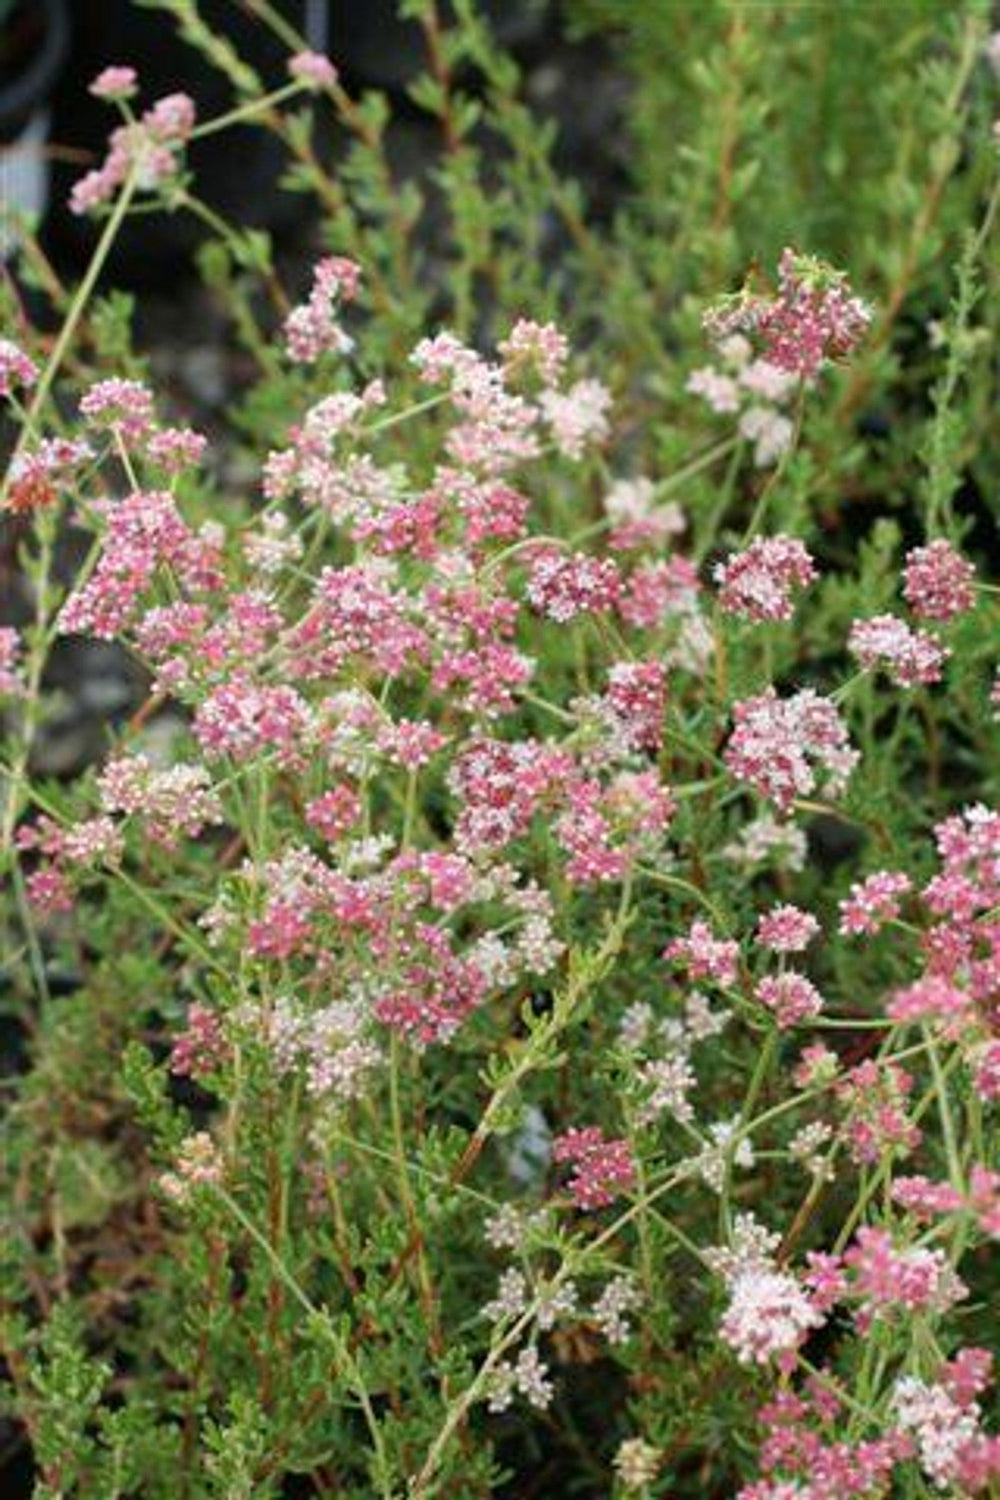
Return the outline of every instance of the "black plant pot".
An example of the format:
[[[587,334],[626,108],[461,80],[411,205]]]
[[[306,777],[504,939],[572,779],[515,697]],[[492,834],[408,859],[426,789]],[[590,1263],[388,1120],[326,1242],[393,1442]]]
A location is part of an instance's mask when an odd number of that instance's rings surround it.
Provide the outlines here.
[[[34,114],[45,105],[65,59],[70,38],[65,0],[18,0],[8,8],[0,6],[0,145],[18,140]]]

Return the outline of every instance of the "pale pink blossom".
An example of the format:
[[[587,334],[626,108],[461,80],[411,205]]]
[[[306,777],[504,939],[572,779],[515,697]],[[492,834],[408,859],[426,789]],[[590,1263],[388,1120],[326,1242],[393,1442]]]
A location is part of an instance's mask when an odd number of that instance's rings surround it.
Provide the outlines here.
[[[607,437],[610,430],[608,415],[611,405],[611,394],[601,382],[593,379],[586,379],[577,382],[565,392],[548,389],[541,393],[539,404],[559,452],[570,458],[580,458],[588,445],[597,444]]]
[[[17,387],[26,388],[32,386],[37,380],[38,370],[34,361],[10,339],[0,337],[0,398],[9,397]]]
[[[890,615],[883,615],[853,622],[848,641],[848,647],[864,669],[884,668],[895,683],[903,688],[940,682],[944,662],[950,654],[947,648],[926,632],[912,630],[902,620]]]
[[[791,953],[803,951],[820,930],[820,924],[812,914],[790,904],[782,904],[761,915],[757,923],[756,939],[759,944],[779,953]]]
[[[900,898],[912,890],[912,882],[909,876],[899,871],[880,870],[851,885],[849,896],[839,905],[840,919],[839,931],[843,934],[873,934],[878,932],[884,924],[900,915]]]
[[[138,76],[135,69],[126,65],[108,65],[96,76],[89,86],[89,91],[93,96],[108,101],[126,100],[134,96],[138,90]]]
[[[338,79],[338,70],[328,57],[318,52],[306,50],[293,55],[288,61],[288,71],[293,78],[310,88],[316,90],[333,87]]]
[[[745,782],[774,804],[780,813],[786,813],[797,798],[808,796],[818,789],[833,797],[841,794],[858,759],[833,701],[808,688],[781,700],[771,688],[761,696],[734,705],[734,729],[724,752],[725,763],[737,779]]]
[[[735,1352],[740,1363],[765,1365],[775,1357],[796,1350],[811,1331],[821,1326],[826,1319],[813,1305],[799,1282],[788,1273],[764,1267],[752,1267],[735,1273],[729,1283],[729,1303],[720,1325],[720,1336]]]
[[[803,975],[793,971],[786,971],[777,975],[764,977],[758,983],[754,991],[756,1000],[773,1013],[780,1028],[789,1028],[809,1020],[820,1014],[823,1007],[823,998],[813,984]]]
[[[353,346],[353,340],[346,334],[339,321],[340,307],[356,298],[360,280],[360,269],[354,261],[340,257],[326,257],[317,263],[313,275],[313,284],[307,301],[293,308],[285,320],[284,329],[285,346],[289,357],[294,363],[313,364],[324,352],[347,353]]]
[[[791,595],[793,588],[804,588],[818,577],[812,558],[801,542],[784,534],[767,538],[756,538],[744,552],[735,555],[715,568],[714,577],[719,587],[719,605],[725,612],[742,615],[755,621],[786,621],[792,618],[793,609]]]

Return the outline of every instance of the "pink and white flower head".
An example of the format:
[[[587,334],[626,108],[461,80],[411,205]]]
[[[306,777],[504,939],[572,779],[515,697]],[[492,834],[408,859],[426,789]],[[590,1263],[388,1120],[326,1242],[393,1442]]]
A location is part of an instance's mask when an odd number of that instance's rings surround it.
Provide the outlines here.
[[[766,1266],[753,1265],[734,1274],[729,1282],[730,1301],[720,1326],[720,1337],[734,1350],[740,1363],[764,1365],[776,1357],[796,1350],[812,1330],[823,1325],[825,1318],[813,1305],[805,1290],[792,1275]]]
[[[529,576],[526,591],[529,602],[537,612],[558,623],[566,623],[581,614],[605,612],[615,607],[620,595],[621,579],[614,560],[583,553],[568,554],[556,547],[542,546],[532,552]]]
[[[734,940],[716,938],[707,923],[699,920],[693,923],[688,933],[671,941],[662,955],[665,960],[684,965],[690,978],[696,980],[709,979],[724,987],[736,985],[739,969],[739,944]]]
[[[809,552],[800,541],[784,535],[769,538],[756,538],[744,552],[732,556],[727,562],[716,567],[714,577],[719,586],[719,604],[724,611],[758,621],[786,621],[792,618],[791,590],[795,587],[805,587],[818,576]]]
[[[554,386],[563,373],[569,352],[569,344],[564,334],[552,323],[542,324],[522,318],[514,324],[508,337],[499,343],[498,349],[504,360],[504,373],[509,377],[525,368],[534,369],[549,387]]]
[[[551,430],[553,441],[560,452],[568,458],[579,459],[588,445],[601,443],[608,435],[610,430],[608,415],[611,405],[611,394],[605,385],[595,379],[586,379],[577,382],[564,393],[549,389],[542,392],[538,403]]]
[[[889,1018],[900,1023],[928,1021],[935,1022],[942,1027],[947,1035],[956,1036],[975,1019],[975,1009],[972,997],[967,990],[961,988],[942,975],[927,974],[912,984],[896,991],[887,1002],[886,1013]]]
[[[106,67],[97,75],[89,86],[89,91],[94,97],[111,102],[130,99],[138,92],[138,75],[134,68],[124,65],[111,65]]]
[[[760,980],[755,989],[755,998],[773,1013],[779,1027],[783,1029],[790,1028],[812,1019],[822,1011],[824,1001],[818,990],[805,976],[794,971],[787,971],[777,975],[766,976]]]
[[[780,905],[761,915],[757,924],[756,940],[760,945],[778,953],[793,953],[803,951],[820,930],[819,922],[812,914],[790,904]]]
[[[570,1129],[554,1141],[552,1154],[554,1161],[572,1163],[574,1171],[569,1183],[569,1190],[577,1206],[585,1211],[591,1211],[607,1205],[633,1184],[635,1168],[627,1140],[607,1140],[598,1126]]]
[[[130,178],[139,190],[151,191],[168,187],[181,168],[183,150],[195,126],[196,110],[193,100],[187,94],[175,93],[161,98],[136,121],[129,121],[111,133],[107,155],[100,167],[87,173],[74,184],[70,199],[70,209],[75,214],[84,214],[109,202]]]
[[[11,340],[0,337],[0,398],[9,397],[16,388],[28,388],[36,382],[38,375],[38,370],[33,360]]]
[[[332,87],[337,83],[339,75],[336,67],[329,57],[316,51],[308,50],[297,53],[288,60],[288,70],[293,79],[316,91]]]
[[[900,1428],[914,1438],[919,1466],[941,1493],[970,1495],[984,1492],[1000,1470],[1000,1439],[986,1436],[980,1425],[981,1411],[977,1401],[963,1402],[943,1383],[930,1384],[912,1376],[904,1376],[895,1383],[893,1405]]]
[[[872,319],[872,310],[851,292],[846,275],[818,259],[786,248],[779,261],[777,294],[768,298],[745,289],[709,310],[704,320],[707,328],[718,339],[736,333],[747,333],[759,339],[764,358],[779,369],[808,381],[830,360],[846,355],[860,340]]]
[[[143,124],[158,141],[182,143],[189,137],[196,123],[196,106],[190,96],[182,92],[176,92],[156,100],[153,105],[143,116]]]
[[[354,261],[341,257],[325,257],[315,268],[312,288],[308,300],[294,308],[285,320],[284,331],[287,354],[295,363],[313,363],[326,351],[345,353],[353,347],[353,341],[342,328],[337,317],[341,305],[356,298],[360,281],[360,268]]]
[[[608,538],[608,549],[615,552],[628,552],[647,547],[659,548],[667,545],[686,528],[687,519],[681,507],[673,502],[657,503],[655,485],[647,477],[617,480],[610,487],[604,499],[604,508],[611,526]]]
[[[905,558],[903,594],[917,618],[945,621],[970,609],[975,601],[975,571],[971,563],[965,558],[945,539],[939,538],[924,546],[913,549]]]
[[[852,748],[835,704],[809,688],[780,700],[772,687],[759,697],[736,703],[734,710],[735,727],[724,753],[724,761],[732,773],[774,804],[780,813],[787,813],[797,798],[807,796],[818,789],[833,797],[842,794],[859,754]]]
[[[81,398],[79,405],[81,415],[93,426],[116,428],[125,436],[134,439],[145,435],[154,420],[153,396],[149,389],[140,382],[115,377],[94,383]]]
[[[685,383],[685,390],[702,398],[716,414],[735,414],[740,408],[741,401],[739,385],[735,378],[718,370],[713,366],[704,366],[693,371]]]
[[[900,688],[934,684],[941,680],[943,663],[950,654],[948,649],[927,632],[912,630],[903,620],[891,615],[883,615],[853,622],[847,646],[865,670],[873,670],[882,667]]]
[[[738,425],[739,434],[754,445],[754,461],[757,467],[762,468],[771,465],[790,447],[794,433],[794,425],[787,416],[771,407],[753,404],[742,413]]]
[[[17,662],[21,652],[21,642],[17,631],[12,627],[0,627],[0,697],[21,697],[25,691],[25,684]]]
[[[900,898],[912,890],[912,881],[905,873],[892,871],[877,871],[852,885],[848,897],[839,904],[840,920],[839,931],[843,934],[875,934],[887,922],[897,917],[900,912]]]
[[[944,1251],[920,1246],[896,1248],[888,1230],[869,1225],[859,1228],[854,1245],[844,1254],[844,1263],[853,1273],[853,1289],[863,1300],[862,1312],[867,1318],[883,1309],[897,1308],[928,1309],[941,1313],[969,1294],[967,1288],[954,1272]]]

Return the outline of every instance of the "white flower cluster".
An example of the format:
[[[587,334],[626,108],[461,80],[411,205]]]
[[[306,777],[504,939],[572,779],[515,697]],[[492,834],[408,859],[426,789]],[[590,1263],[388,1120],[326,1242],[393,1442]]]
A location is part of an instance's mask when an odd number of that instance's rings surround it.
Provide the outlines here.
[[[943,1385],[926,1383],[913,1377],[902,1377],[895,1385],[893,1402],[901,1428],[913,1434],[916,1441],[920,1465],[928,1477],[943,1490],[955,1480],[963,1449],[974,1443],[980,1434],[979,1420],[980,1410],[976,1402],[962,1408]]]
[[[640,1061],[635,1077],[642,1098],[641,1119],[650,1124],[666,1113],[683,1122],[690,1122],[695,1114],[689,1096],[697,1081],[690,1057],[695,1044],[718,1034],[729,1020],[728,1011],[712,1009],[704,994],[694,990],[686,997],[683,1015],[658,1019],[649,1003],[641,1002],[629,1007],[622,1020],[619,1036],[622,1045]]]
[[[775,1267],[773,1257],[781,1237],[767,1230],[751,1215],[740,1215],[734,1225],[732,1246],[708,1252],[706,1258],[711,1266],[726,1282],[730,1301],[720,1325],[720,1334],[743,1364],[767,1364],[774,1356],[796,1350],[806,1333],[823,1325],[824,1317],[811,1303],[807,1294],[794,1276]]]
[[[269,1021],[270,1041],[279,1069],[285,1073],[304,1065],[309,1094],[329,1102],[345,1103],[362,1096],[368,1076],[382,1061],[382,1052],[369,1034],[370,1012],[367,1000],[360,993],[349,999],[333,1002],[318,1010],[310,1011],[292,999],[283,998],[277,1002]]]
[[[745,826],[736,840],[723,848],[722,853],[727,860],[748,872],[767,866],[777,869],[797,872],[804,869],[808,852],[807,839],[802,829],[792,822],[778,820],[771,813],[764,813]]]
[[[686,382],[686,390],[703,398],[713,411],[720,414],[739,414],[738,429],[742,437],[754,444],[754,459],[758,467],[765,467],[775,462],[790,445],[794,429],[792,421],[780,408],[793,395],[797,382],[796,376],[765,359],[753,359],[750,343],[741,335],[735,334],[723,340],[717,347],[723,367],[706,366],[694,371]]]

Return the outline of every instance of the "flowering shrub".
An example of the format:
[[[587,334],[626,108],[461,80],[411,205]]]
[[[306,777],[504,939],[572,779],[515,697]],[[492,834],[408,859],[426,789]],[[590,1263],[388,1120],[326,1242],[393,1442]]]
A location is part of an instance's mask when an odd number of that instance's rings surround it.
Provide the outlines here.
[[[265,449],[235,495],[212,446],[131,363],[115,374],[84,337],[96,276],[129,209],[197,204],[184,150],[208,127],[180,94],[131,115],[135,71],[112,66],[93,91],[126,112],[105,162],[75,190],[73,209],[105,216],[94,260],[51,345],[31,328],[0,342],[0,386],[14,433],[2,500],[31,592],[30,617],[0,631],[8,968],[31,1064],[12,1086],[3,1345],[13,1415],[31,1446],[39,1496],[384,1496],[574,1493],[800,1500],[996,1493],[1000,1456],[991,1367],[1000,1229],[1000,796],[995,759],[1000,615],[982,547],[958,508],[957,390],[976,342],[972,320],[999,189],[960,264],[942,378],[906,474],[928,474],[919,541],[883,516],[847,555],[814,512],[830,419],[881,324],[842,270],[788,248],[774,278],[703,309],[711,363],[674,377],[692,427],[729,423],[724,439],[637,469],[598,358],[528,305],[491,344],[451,329],[421,329],[392,353],[373,269],[346,251],[320,256],[299,300],[282,294],[261,383]],[[50,653],[70,639],[116,642],[143,671],[143,698],[88,773],[67,784],[36,773]],[[329,60],[297,51],[287,86],[234,112],[267,115],[306,91],[354,111]],[[237,237],[227,248],[264,276],[258,246]],[[55,544],[66,528],[78,543],[68,571]]]

